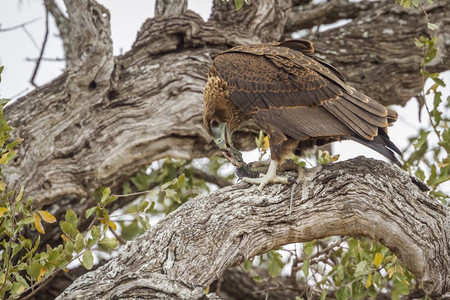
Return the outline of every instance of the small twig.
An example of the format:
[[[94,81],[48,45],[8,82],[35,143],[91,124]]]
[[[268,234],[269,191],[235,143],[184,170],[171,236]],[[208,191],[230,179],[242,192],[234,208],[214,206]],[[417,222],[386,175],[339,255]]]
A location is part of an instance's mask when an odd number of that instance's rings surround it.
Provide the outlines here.
[[[65,61],[65,60],[66,59],[57,57],[55,58],[50,58],[42,57],[41,60],[42,61],[56,62],[60,62]],[[39,60],[39,58],[28,58],[27,56],[26,61],[31,62],[35,62]]]
[[[133,196],[137,196],[147,194],[153,189],[151,189],[147,190],[133,193],[117,195],[115,195],[119,198],[121,198]]]
[[[348,239],[348,237],[344,237],[335,242],[331,244],[327,247],[322,250],[317,252],[309,257],[310,259],[311,260],[316,258],[323,254],[324,254],[333,249],[333,248],[338,246],[344,242]],[[293,271],[297,271],[301,269],[301,267],[297,266],[293,266],[291,270]],[[306,258],[299,258],[297,261],[297,263],[302,263],[304,262]]]
[[[25,26],[23,27],[22,28],[27,36],[29,37],[33,44],[36,48],[37,49],[39,50],[40,49],[39,46],[36,41],[32,35],[27,29]]]
[[[0,32],[3,32],[10,31],[25,27],[25,26],[35,22],[41,19],[43,17],[38,17],[26,22],[25,22],[21,24],[6,28],[0,28]]]
[[[114,229],[109,228],[110,232],[112,232],[112,233],[117,240],[118,240],[121,245],[125,245],[127,241],[125,240],[113,230]]]
[[[430,37],[434,37],[432,30],[428,27],[429,21],[428,15],[422,4],[422,3],[419,2],[419,6],[421,9],[425,17],[427,24],[427,30]],[[437,57],[438,56],[441,62],[442,64],[443,62],[443,60],[441,56],[439,51],[438,50],[436,46],[437,53]]]
[[[54,279],[54,278],[61,270],[62,269],[58,269],[50,276],[41,284],[29,294],[20,299],[25,300],[29,299],[34,295],[40,290],[43,288]]]
[[[232,183],[224,179],[210,174],[204,171],[193,167],[192,169],[193,173],[194,176],[216,185],[220,188],[227,187],[225,186],[230,186]]]
[[[37,74],[37,72],[39,68],[41,60],[42,59],[46,44],[48,39],[49,29],[49,16],[48,18],[49,12],[47,8],[46,10],[46,27],[44,39],[41,49],[39,57],[36,63],[36,64],[32,77],[31,76],[30,82],[34,87],[38,87],[37,86],[34,81]]]

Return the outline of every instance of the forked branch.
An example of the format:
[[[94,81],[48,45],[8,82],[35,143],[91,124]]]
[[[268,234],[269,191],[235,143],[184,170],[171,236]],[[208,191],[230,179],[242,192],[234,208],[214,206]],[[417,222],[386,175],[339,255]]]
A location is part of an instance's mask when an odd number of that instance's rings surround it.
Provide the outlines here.
[[[419,284],[426,293],[435,297],[450,297],[450,213],[448,209],[422,192],[405,172],[391,165],[371,159],[357,158],[349,161],[309,169],[305,173],[305,178],[295,191],[292,215],[288,214],[291,187],[280,185],[266,187],[263,194],[259,195],[256,188],[243,184],[227,187],[209,195],[200,196],[183,205],[179,209],[162,220],[151,230],[126,245],[119,255],[104,266],[79,278],[58,299],[102,298],[107,299],[112,297],[183,298],[196,299],[204,296],[204,288],[222,275],[224,271],[254,256],[289,243],[302,242],[333,235],[366,236],[380,241],[398,255],[406,267],[415,274]]]

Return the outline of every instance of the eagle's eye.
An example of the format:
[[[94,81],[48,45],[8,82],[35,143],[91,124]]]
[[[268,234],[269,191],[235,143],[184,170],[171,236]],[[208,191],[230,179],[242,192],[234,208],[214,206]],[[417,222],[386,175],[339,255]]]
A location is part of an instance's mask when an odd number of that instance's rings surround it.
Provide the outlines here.
[[[210,123],[211,128],[217,128],[219,126],[219,122],[216,120],[212,120]]]

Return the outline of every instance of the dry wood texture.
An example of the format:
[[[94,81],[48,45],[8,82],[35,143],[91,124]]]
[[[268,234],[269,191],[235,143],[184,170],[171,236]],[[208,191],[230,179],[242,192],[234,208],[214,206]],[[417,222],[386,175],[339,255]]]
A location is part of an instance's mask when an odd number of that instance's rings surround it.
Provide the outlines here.
[[[121,56],[113,57],[108,10],[93,0],[65,1],[67,17],[52,0],[44,0],[45,6],[55,19],[63,41],[67,63],[67,70],[53,81],[31,92],[5,109],[8,121],[15,128],[14,135],[24,138],[19,148],[19,157],[3,171],[11,188],[25,186],[27,195],[35,197],[35,208],[45,207],[58,215],[70,208],[82,212],[83,199],[100,186],[111,186],[115,191],[141,168],[162,157],[193,158],[217,153],[201,124],[202,94],[209,65],[216,54],[234,45],[274,41],[290,38],[293,32],[304,30],[324,58],[343,71],[353,85],[384,104],[395,103],[402,104],[421,90],[422,81],[418,72],[422,53],[414,45],[414,38],[426,33],[425,19],[419,10],[406,10],[388,1],[351,2],[340,0],[314,5],[306,1],[273,1],[253,0],[237,12],[231,3],[215,0],[212,15],[208,22],[186,8],[185,1],[158,1],[157,16],[144,22],[131,51]],[[227,268],[251,256],[285,243],[306,240],[334,234],[365,235],[377,238],[396,251],[421,281],[426,291],[437,294],[449,291],[448,258],[448,212],[418,192],[393,183],[408,178],[391,168],[365,174],[349,163],[345,172],[339,167],[326,167],[314,177],[326,185],[305,183],[296,196],[295,209],[291,217],[285,215],[287,190],[280,187],[280,194],[260,196],[239,185],[193,201],[125,249],[122,255],[100,271],[78,282],[64,297],[83,295],[83,291],[103,295],[147,295],[159,291],[172,295],[202,295],[202,287],[216,278]],[[450,8],[446,0],[437,1],[426,9],[430,21],[438,24],[442,64],[435,63],[430,71],[449,70]],[[213,267],[199,274],[199,268],[210,263],[199,255],[191,269],[181,269],[189,260],[187,250],[195,246],[202,255],[215,254]],[[187,227],[185,232],[172,232],[188,211],[205,213]],[[344,26],[321,33],[311,30],[312,26],[336,21],[342,18],[353,20]],[[239,135],[243,148],[252,148],[254,127],[250,125]],[[183,237],[194,238],[201,232],[204,236],[195,244],[182,244]],[[364,181],[368,176],[370,185],[356,184],[346,178]],[[325,174],[340,175],[345,185]],[[330,190],[336,198],[324,197],[323,190]],[[88,285],[105,276],[103,281],[93,287]],[[386,170],[391,170],[392,178],[383,176]],[[134,272],[137,265],[146,273]]]
[[[420,191],[407,174],[396,167],[379,161],[359,157],[349,161],[307,170],[303,181],[295,190],[292,213],[288,214],[291,187],[282,185],[266,187],[263,194],[259,194],[255,186],[251,187],[244,183],[222,189],[209,195],[200,196],[183,205],[137,239],[127,244],[119,256],[102,267],[79,278],[58,299],[110,299],[114,297],[131,299],[136,297],[156,299],[195,299],[204,297],[204,288],[220,276],[225,270],[254,256],[285,244],[306,241],[333,235],[366,236],[380,241],[396,253],[408,269],[414,272],[421,287],[432,296],[450,297],[450,211]]]
[[[215,150],[201,125],[202,93],[209,64],[216,53],[236,44],[271,41],[281,39],[290,32],[301,29],[301,22],[292,24],[296,10],[283,4],[271,6],[255,1],[237,13],[230,4],[219,1],[210,21],[205,23],[198,15],[189,11],[182,15],[162,16],[150,19],[142,26],[132,50],[122,56],[113,58],[109,39],[105,37],[109,32],[109,15],[104,8],[93,1],[81,0],[74,2],[68,0],[70,18],[59,21],[62,37],[71,40],[71,51],[66,52],[68,70],[52,82],[35,90],[8,107],[6,113],[10,123],[16,129],[14,134],[25,139],[20,146],[18,159],[5,170],[5,174],[12,186],[25,186],[28,194],[35,197],[37,206],[55,203],[62,199],[77,199],[87,196],[99,186],[118,187],[140,168],[155,160],[168,155],[183,158],[193,158],[212,154]],[[381,1],[374,4],[360,3],[347,3],[349,15],[353,10],[354,21],[342,27],[311,37],[324,57],[343,70],[352,84],[368,92],[369,96],[387,103],[403,103],[421,89],[421,80],[418,73],[421,52],[412,46],[413,38],[421,34],[425,25],[416,25],[423,19],[417,11],[404,9]],[[450,20],[449,6],[437,1],[428,16],[444,29]],[[68,26],[84,27],[65,37],[64,30]],[[440,32],[442,43],[450,44],[450,33]],[[439,63],[435,70],[444,70],[450,67]],[[442,57],[448,57],[448,47],[443,46]],[[77,13],[77,9],[90,12],[90,19],[84,14]],[[247,139],[244,143],[248,149],[253,143],[253,139]],[[51,8],[52,14],[59,17],[56,8]],[[296,14],[305,17],[309,10]],[[390,27],[396,34],[382,34],[390,31]]]

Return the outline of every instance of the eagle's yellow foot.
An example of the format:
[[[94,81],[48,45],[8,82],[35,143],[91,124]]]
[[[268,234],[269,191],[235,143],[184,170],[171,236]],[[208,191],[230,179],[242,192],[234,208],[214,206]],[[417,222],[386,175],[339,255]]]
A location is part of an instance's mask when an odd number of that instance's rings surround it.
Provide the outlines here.
[[[268,183],[276,183],[289,184],[290,182],[286,177],[278,176],[276,174],[277,169],[278,165],[278,162],[271,160],[268,171],[265,175],[261,173],[259,178],[254,178],[244,177],[243,176],[242,181],[253,184],[260,184],[258,189],[261,193],[263,189]]]

